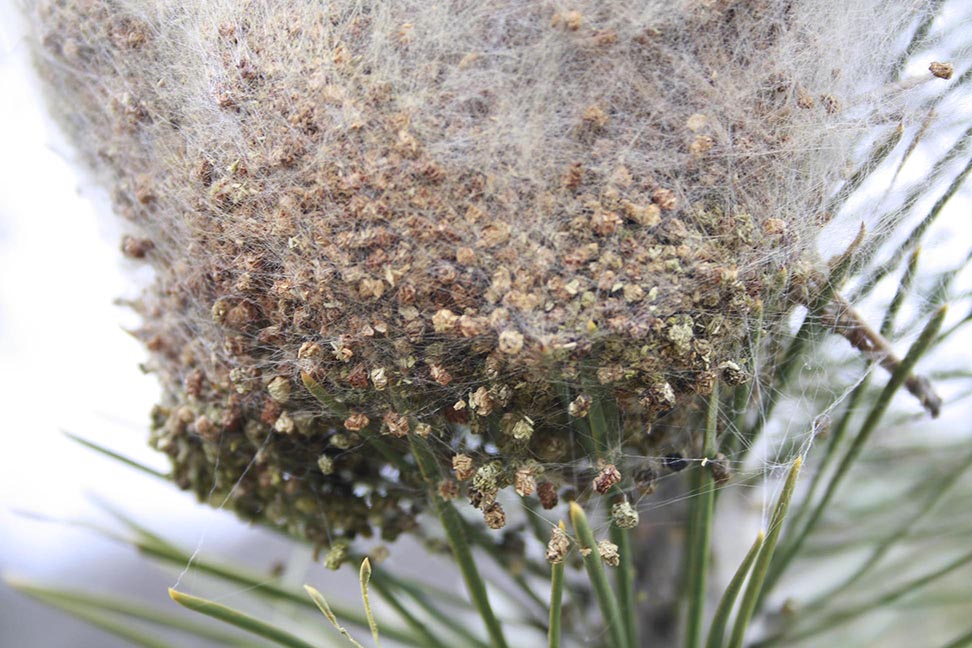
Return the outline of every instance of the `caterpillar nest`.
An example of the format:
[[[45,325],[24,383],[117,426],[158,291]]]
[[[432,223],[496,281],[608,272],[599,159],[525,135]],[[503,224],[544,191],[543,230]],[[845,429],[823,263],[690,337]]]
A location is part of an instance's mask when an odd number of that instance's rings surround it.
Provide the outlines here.
[[[506,521],[495,494],[506,487],[556,503],[558,487],[588,488],[596,467],[568,431],[601,402],[621,411],[625,454],[661,456],[684,443],[676,426],[652,431],[655,417],[710,391],[716,380],[744,381],[753,370],[747,345],[752,328],[773,325],[820,271],[812,251],[816,232],[829,217],[823,207],[861,133],[892,109],[875,103],[866,79],[885,78],[889,62],[870,59],[888,36],[871,25],[896,23],[894,3],[866,2],[849,7],[811,2],[519,2],[177,2],[169,0],[57,0],[35,7],[39,60],[63,123],[111,191],[115,209],[132,224],[124,251],[151,264],[156,276],[137,307],[145,319],[141,332],[165,394],[153,417],[152,444],[172,458],[176,483],[201,497],[320,544],[379,532],[387,540],[412,527],[427,498],[406,437],[426,436],[443,468],[442,496],[468,495],[495,527]]]

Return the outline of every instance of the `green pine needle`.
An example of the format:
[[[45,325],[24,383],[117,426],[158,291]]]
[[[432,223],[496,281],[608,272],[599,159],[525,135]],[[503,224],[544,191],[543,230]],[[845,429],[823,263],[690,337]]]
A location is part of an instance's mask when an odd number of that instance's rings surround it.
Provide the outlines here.
[[[171,480],[171,475],[152,468],[114,451],[93,441],[85,439],[70,432],[61,431],[67,438],[83,446],[122,464],[133,468],[138,471],[151,476],[165,480]]]
[[[764,541],[765,535],[764,531],[760,530],[753,544],[736,571],[723,593],[710,626],[709,633],[706,643],[706,648],[719,648],[723,646],[725,632],[733,606],[750,572],[752,566],[759,553]]]
[[[589,525],[586,515],[580,505],[575,502],[570,502],[570,516],[593,590],[599,605],[612,642],[611,646],[624,647],[629,645],[617,600],[610,586],[598,549],[597,543]]]
[[[688,571],[687,596],[688,606],[686,636],[685,644],[686,648],[698,648],[701,644],[704,609],[707,589],[708,560],[710,549],[710,538],[715,499],[715,481],[710,470],[703,465],[694,468],[694,491],[696,495],[692,503],[688,534],[688,549],[687,553]],[[715,458],[717,428],[719,409],[719,390],[717,382],[710,396],[702,453],[705,461]]]
[[[318,382],[307,372],[301,371],[301,380],[305,387],[310,393],[328,412],[337,417],[345,418],[348,414],[348,411],[345,405],[336,399]]]
[[[560,648],[562,629],[562,595],[563,597],[565,563],[562,561],[551,565],[552,570],[551,577],[551,595],[549,613],[548,638],[548,648]],[[558,524],[561,531],[566,531],[564,523],[562,519]]]
[[[209,600],[182,593],[170,588],[169,595],[175,602],[189,609],[224,622],[262,637],[287,648],[315,648],[313,645],[281,629],[229,607],[214,602]]]
[[[368,623],[376,648],[381,646],[378,627],[371,608],[368,588],[372,573],[370,561],[366,556],[362,561],[359,573],[359,581],[363,604]]]
[[[222,644],[234,646],[252,646],[241,641],[240,635],[226,632],[223,628],[207,624],[199,623],[181,616],[164,613],[153,606],[134,603],[130,600],[60,589],[49,588],[5,577],[5,581],[12,589],[85,620],[95,617],[111,622],[110,627],[102,623],[95,624],[118,635],[112,628],[117,625],[130,630],[137,637],[147,636],[135,629],[133,622],[143,622]],[[136,641],[130,637],[124,637],[131,641]],[[116,616],[125,620],[116,620]]]
[[[423,477],[430,488],[430,497],[444,529],[455,560],[465,580],[470,596],[486,627],[494,648],[508,648],[501,625],[492,610],[484,581],[481,576],[466,535],[461,517],[451,503],[439,497],[435,489],[439,475],[439,468],[433,453],[426,440],[414,434],[410,434],[409,439],[412,451]]]
[[[781,635],[762,645],[788,645],[844,625],[876,610],[886,609],[899,600],[921,589],[942,578],[952,575],[958,570],[972,563],[972,552],[962,555],[939,568],[903,583],[869,601],[859,604],[842,608],[833,614],[825,617],[808,629],[789,635]],[[785,644],[780,642],[785,638]]]
[[[890,404],[892,397],[904,384],[917,362],[934,341],[943,322],[948,308],[942,305],[931,319],[894,372],[881,393],[874,402],[858,433],[831,478],[820,501],[813,510],[805,524],[798,530],[774,563],[767,578],[766,586],[768,591],[774,586],[783,572],[798,552],[809,534],[827,509],[839,486],[847,475],[859,456],[865,444],[879,423]]]
[[[317,590],[311,586],[305,584],[304,588],[313,601],[321,612],[333,627],[351,644],[356,648],[364,648],[361,644],[354,639],[346,629],[342,626],[323,595]]]
[[[463,625],[454,623],[449,614],[445,614],[434,606],[426,597],[424,592],[415,588],[409,583],[404,583],[391,577],[386,573],[378,572],[371,583],[386,603],[394,609],[418,638],[418,645],[424,648],[450,648],[449,644],[441,639],[429,629],[428,624],[416,617],[409,605],[405,604],[393,589],[394,588],[404,593],[417,605],[428,613],[430,618],[437,621],[463,638],[465,643],[475,648],[490,648],[470,634]]]
[[[741,648],[750,621],[764,592],[765,579],[782,527],[802,463],[802,457],[797,457],[791,466],[771,519],[766,539],[760,549],[736,617],[729,643],[729,648]]]
[[[972,629],[969,632],[961,636],[950,642],[942,648],[972,648]]]

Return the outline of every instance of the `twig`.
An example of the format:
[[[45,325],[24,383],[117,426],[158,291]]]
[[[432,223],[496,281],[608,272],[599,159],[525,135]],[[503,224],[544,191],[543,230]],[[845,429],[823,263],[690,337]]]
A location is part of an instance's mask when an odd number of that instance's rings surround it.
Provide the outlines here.
[[[879,332],[875,331],[849,303],[840,294],[835,294],[831,302],[821,313],[822,323],[847,340],[868,359],[876,362],[892,375],[902,362],[891,348],[890,344]],[[935,418],[940,414],[942,399],[936,392],[927,377],[912,373],[906,379],[904,385],[909,392],[916,397],[925,409]]]

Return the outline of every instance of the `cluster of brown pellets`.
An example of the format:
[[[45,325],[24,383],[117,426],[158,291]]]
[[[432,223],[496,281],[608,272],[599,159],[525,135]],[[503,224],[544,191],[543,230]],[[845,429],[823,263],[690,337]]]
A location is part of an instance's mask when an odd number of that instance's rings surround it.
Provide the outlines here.
[[[647,455],[683,440],[648,434],[656,417],[710,390],[717,379],[737,383],[749,378],[748,336],[755,321],[770,323],[787,311],[786,288],[812,265],[809,247],[828,177],[803,177],[837,165],[815,158],[844,133],[833,71],[802,73],[787,57],[804,15],[773,2],[690,2],[676,13],[662,3],[637,12],[621,3],[582,2],[566,13],[539,2],[488,2],[473,13],[434,3],[285,2],[275,11],[253,2],[204,3],[202,9],[160,1],[154,9],[104,0],[51,0],[36,9],[40,64],[66,127],[109,186],[116,210],[132,224],[123,251],[151,265],[156,277],[137,306],[145,321],[140,332],[165,392],[153,416],[152,444],[171,457],[177,484],[243,515],[320,543],[379,532],[389,539],[411,528],[424,505],[421,477],[408,455],[408,435],[418,434],[442,451],[442,497],[468,496],[494,529],[506,522],[496,492],[508,487],[553,508],[561,486],[589,490],[591,461],[575,433],[595,402],[611,402],[624,422],[615,442]],[[605,494],[627,470],[597,476],[593,489]],[[637,522],[637,513],[622,506],[616,514],[627,526]],[[631,470],[647,484],[651,466]]]

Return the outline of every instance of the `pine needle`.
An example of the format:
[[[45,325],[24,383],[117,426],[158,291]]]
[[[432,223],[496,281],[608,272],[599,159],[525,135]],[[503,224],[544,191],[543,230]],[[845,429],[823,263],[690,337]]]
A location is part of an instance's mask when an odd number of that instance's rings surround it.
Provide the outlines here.
[[[754,562],[760,551],[765,537],[765,532],[760,530],[753,544],[734,574],[723,593],[710,626],[709,633],[706,643],[706,648],[719,648],[723,646],[724,636],[732,609]]]
[[[373,614],[371,607],[368,588],[371,577],[371,567],[369,558],[365,557],[362,562],[359,573],[359,580],[363,604],[370,629],[376,648],[381,646],[378,627]]]
[[[169,595],[174,601],[184,607],[227,623],[267,639],[287,648],[315,648],[313,645],[281,629],[234,609],[209,600],[179,592],[170,588]]]
[[[589,578],[599,605],[612,642],[611,646],[622,647],[629,646],[618,604],[610,585],[598,550],[598,546],[583,509],[575,502],[570,502],[570,515],[587,570]]]
[[[764,588],[767,573],[782,527],[802,463],[802,457],[797,457],[790,469],[772,516],[765,541],[760,549],[736,617],[729,643],[730,648],[741,648],[750,621],[758,606],[759,601],[765,594]]]
[[[344,627],[339,622],[326,600],[320,592],[311,586],[305,584],[303,587],[325,617],[340,634],[350,643],[356,648],[364,648],[360,643],[356,641]]]
[[[548,640],[548,648],[560,648],[561,642],[562,600],[564,585],[565,567],[564,560],[551,564],[551,595],[549,611]],[[558,524],[561,531],[566,531],[564,523],[562,519]]]

